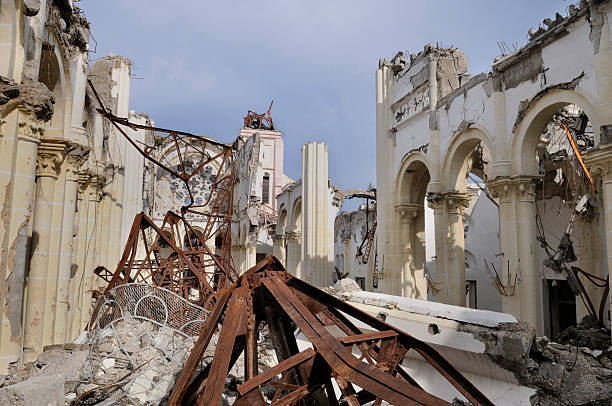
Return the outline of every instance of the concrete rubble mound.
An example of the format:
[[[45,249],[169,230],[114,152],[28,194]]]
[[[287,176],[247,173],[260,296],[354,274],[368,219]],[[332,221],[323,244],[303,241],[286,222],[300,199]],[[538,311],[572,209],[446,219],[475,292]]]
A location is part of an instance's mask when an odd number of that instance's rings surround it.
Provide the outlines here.
[[[168,395],[191,350],[208,312],[171,292],[151,285],[125,284],[111,290],[99,298],[100,310],[87,331],[77,341],[84,340],[86,344],[71,344],[47,347],[37,360],[14,374],[5,376],[0,383],[0,405],[68,404],[83,405],[103,404],[140,405],[161,404]],[[40,394],[38,388],[43,388],[47,394]]]

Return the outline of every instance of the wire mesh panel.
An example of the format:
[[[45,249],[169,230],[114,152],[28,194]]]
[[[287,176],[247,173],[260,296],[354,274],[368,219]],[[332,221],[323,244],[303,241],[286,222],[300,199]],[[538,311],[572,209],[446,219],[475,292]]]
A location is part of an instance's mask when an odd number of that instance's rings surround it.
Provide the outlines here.
[[[145,284],[131,283],[118,286],[108,291],[98,299],[99,311],[89,327],[90,352],[87,365],[87,373],[89,382],[106,391],[108,396],[118,402],[134,405],[146,405],[159,404],[167,395],[190,352],[202,326],[208,315],[208,311],[187,301],[178,295],[163,288]]]

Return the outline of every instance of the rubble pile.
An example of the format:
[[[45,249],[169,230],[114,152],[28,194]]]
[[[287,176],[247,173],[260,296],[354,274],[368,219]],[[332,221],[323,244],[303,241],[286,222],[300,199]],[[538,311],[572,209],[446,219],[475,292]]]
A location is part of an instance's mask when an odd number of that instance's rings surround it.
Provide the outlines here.
[[[555,339],[555,341],[561,344],[569,344],[580,347],[586,347],[592,350],[605,351],[612,345],[610,330],[602,327],[599,321],[590,316],[586,316],[577,326],[570,327],[559,334]]]
[[[461,330],[472,333],[485,344],[485,352],[494,362],[513,373],[520,384],[536,389],[536,393],[531,398],[531,404],[540,406],[565,405],[609,405],[612,400],[612,347],[608,347],[603,350],[591,348],[576,343],[589,343],[588,332],[575,335],[580,340],[565,344],[549,341],[548,337],[536,337],[533,327],[523,323],[501,323],[498,328],[486,329],[463,326]],[[607,342],[609,346],[610,332],[607,331]],[[574,332],[578,331],[580,327],[574,327]],[[583,321],[582,326],[589,325]]]
[[[99,398],[102,391],[110,398],[123,403],[137,405],[158,404],[168,395],[194,344],[196,337],[185,336],[166,326],[161,327],[149,321],[127,318],[102,330],[91,346],[91,350],[83,379],[88,384],[76,394],[83,400],[88,397]]]

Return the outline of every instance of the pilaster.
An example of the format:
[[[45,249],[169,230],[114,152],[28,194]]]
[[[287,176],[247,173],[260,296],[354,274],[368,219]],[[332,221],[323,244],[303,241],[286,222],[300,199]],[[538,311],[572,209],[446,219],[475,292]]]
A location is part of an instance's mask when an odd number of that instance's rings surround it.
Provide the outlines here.
[[[418,215],[421,208],[419,204],[401,204],[394,207],[400,221],[399,240],[399,253],[398,257],[399,263],[399,267],[401,274],[401,289],[400,294],[405,297],[415,298],[419,290],[418,285],[422,285],[422,280],[418,280],[425,276],[415,274],[415,265],[414,251],[415,231],[413,225],[414,220]]]
[[[34,250],[31,258],[27,284],[27,298],[25,314],[24,339],[24,362],[33,361],[42,350],[44,343],[45,322],[47,313],[54,310],[48,302],[47,291],[49,272],[49,261],[54,199],[54,187],[66,154],[67,147],[65,139],[47,139],[43,138],[38,150],[36,174],[37,178],[36,197],[32,237],[32,246]]]
[[[0,329],[0,373],[7,373],[9,363],[19,361],[22,355],[23,335],[22,314],[25,297],[24,288],[26,273],[26,259],[28,252],[28,241],[31,232],[30,225],[34,202],[34,190],[37,155],[44,124],[36,119],[30,111],[17,109],[3,118],[0,127],[2,133],[0,153],[2,174],[0,174],[3,220],[0,224],[0,239],[1,247],[0,276],[4,283],[0,284],[0,309],[2,309]],[[13,133],[5,133],[13,129]]]
[[[302,279],[301,269],[302,259],[302,240],[300,232],[286,232],[285,236],[287,251],[287,271],[291,273],[295,277]]]

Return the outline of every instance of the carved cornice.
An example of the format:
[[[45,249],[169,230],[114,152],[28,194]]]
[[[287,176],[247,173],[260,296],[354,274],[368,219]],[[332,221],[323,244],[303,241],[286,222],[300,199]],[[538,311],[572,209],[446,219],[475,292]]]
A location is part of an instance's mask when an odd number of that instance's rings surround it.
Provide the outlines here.
[[[62,164],[66,156],[67,148],[66,141],[61,139],[47,139],[43,138],[38,149],[36,175],[39,177],[50,177],[54,179],[58,178]]]
[[[400,218],[401,224],[411,224],[414,218],[416,218],[421,207],[417,204],[411,203],[409,204],[401,204],[395,206],[395,210]]]

